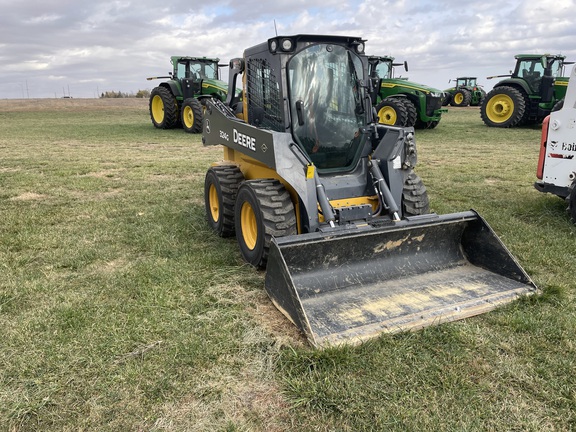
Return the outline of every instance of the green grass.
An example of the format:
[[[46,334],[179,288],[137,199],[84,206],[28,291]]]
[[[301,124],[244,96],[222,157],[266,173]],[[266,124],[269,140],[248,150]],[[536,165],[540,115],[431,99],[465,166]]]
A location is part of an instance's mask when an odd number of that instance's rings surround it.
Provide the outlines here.
[[[270,303],[263,290],[263,274],[244,264],[233,239],[222,239],[210,232],[204,219],[203,177],[211,162],[222,159],[220,148],[203,148],[200,138],[177,130],[157,131],[150,124],[146,104],[91,104],[66,100],[40,106],[29,100],[17,109],[5,101],[0,103],[0,394],[0,430],[74,430],[227,431],[498,430],[559,431],[576,429],[576,300],[574,294],[575,230],[561,200],[533,189],[540,133],[538,127],[507,130],[485,128],[476,109],[450,109],[436,130],[418,131],[419,172],[428,189],[434,211],[442,214],[475,208],[487,220],[544,293],[481,316],[412,333],[382,337],[359,346],[314,351]]]

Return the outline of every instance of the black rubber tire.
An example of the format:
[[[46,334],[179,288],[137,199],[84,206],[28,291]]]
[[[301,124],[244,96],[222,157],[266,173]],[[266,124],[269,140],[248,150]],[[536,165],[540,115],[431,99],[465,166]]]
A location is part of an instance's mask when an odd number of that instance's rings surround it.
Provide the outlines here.
[[[183,103],[181,109],[181,120],[182,126],[185,132],[190,133],[198,133],[202,131],[203,107],[199,100],[195,98],[187,98]]]
[[[169,129],[173,128],[179,124],[178,105],[176,98],[166,87],[156,87],[151,91],[149,102],[149,109],[150,117],[154,126],[159,129]]]
[[[407,120],[405,125],[403,126],[409,127],[413,127],[415,126],[418,115],[417,109],[414,103],[409,99],[406,99],[400,98],[397,100],[401,101],[406,109],[407,115]]]
[[[442,102],[442,106],[448,106],[450,103],[452,99],[452,94],[447,92],[446,91],[446,95],[443,101]]]
[[[405,106],[399,98],[387,97],[381,103],[377,105],[376,109],[379,120],[377,121],[381,124],[400,126],[405,126],[408,119],[408,114]]]
[[[427,214],[430,212],[429,201],[426,188],[423,183],[421,178],[411,169],[406,171],[404,177],[404,183],[402,197],[402,205],[403,217]]]
[[[466,89],[458,89],[454,94],[451,99],[451,103],[450,101],[451,106],[458,107],[465,107],[470,105],[471,97],[471,92]]]
[[[269,247],[272,237],[280,237],[297,234],[296,220],[294,208],[290,195],[283,185],[278,180],[270,179],[244,181],[239,188],[235,205],[235,219],[236,235],[242,256],[249,263],[258,268],[265,268],[267,262]]]
[[[526,99],[521,91],[513,87],[507,86],[501,86],[491,90],[483,101],[480,108],[481,118],[487,126],[494,127],[508,128],[520,125],[525,123],[526,105]]]
[[[208,170],[205,179],[204,195],[207,220],[210,227],[221,237],[230,237],[235,235],[234,208],[237,192],[244,179],[243,175],[237,166],[233,165],[221,165],[212,167]]]

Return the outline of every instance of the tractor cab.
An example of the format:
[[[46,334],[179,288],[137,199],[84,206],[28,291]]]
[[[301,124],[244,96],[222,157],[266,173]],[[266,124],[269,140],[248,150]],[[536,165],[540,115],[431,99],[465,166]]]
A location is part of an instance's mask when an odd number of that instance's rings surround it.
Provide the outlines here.
[[[467,87],[471,88],[475,88],[477,85],[477,78],[475,77],[461,77],[456,79],[456,88],[460,88],[462,87],[467,88]]]
[[[178,81],[181,85],[181,91],[184,99],[202,94],[202,84],[205,79],[209,82],[219,81],[218,58],[194,57],[184,57],[174,56],[170,58],[173,65],[172,79]]]
[[[551,95],[547,97],[551,91],[554,83],[555,78],[562,76],[565,56],[541,55],[516,55],[517,63],[511,78],[517,78],[526,82],[531,89],[533,93],[539,93],[545,101],[550,99]]]
[[[219,78],[218,64],[219,60],[218,58],[194,57],[183,57],[173,56],[171,59],[174,69],[173,73],[174,79],[191,78],[196,80],[203,79],[211,79],[218,80]]]
[[[406,61],[402,63],[394,63],[394,57],[386,56],[368,56],[369,70],[369,74],[371,78],[385,79],[389,79],[394,78],[394,67],[399,66],[403,66],[405,71],[408,71],[408,65]]]

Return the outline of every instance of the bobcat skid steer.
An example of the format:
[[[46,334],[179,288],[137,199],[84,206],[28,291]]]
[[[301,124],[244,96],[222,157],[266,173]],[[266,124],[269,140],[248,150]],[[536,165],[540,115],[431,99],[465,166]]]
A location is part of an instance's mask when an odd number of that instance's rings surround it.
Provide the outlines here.
[[[572,71],[565,97],[555,108],[562,106],[559,110],[553,111],[545,119],[543,123],[539,158],[537,169],[537,176],[538,180],[534,185],[537,190],[554,194],[567,201],[570,214],[573,222],[576,223],[576,66]]]
[[[368,79],[368,63],[361,37],[300,35],[275,37],[246,50],[243,57],[231,60],[227,101],[208,100],[203,125],[203,144],[223,146],[224,158],[209,169],[205,179],[205,200],[208,224],[221,236],[235,236],[244,260],[257,267],[266,268],[265,289],[276,307],[303,331],[313,346],[356,343],[384,332],[403,331],[472,316],[536,291],[535,285],[484,220],[473,211],[444,215],[430,214],[426,189],[414,170],[417,159],[414,129],[379,124],[370,100],[381,84]],[[236,98],[236,83],[242,79],[241,97]]]

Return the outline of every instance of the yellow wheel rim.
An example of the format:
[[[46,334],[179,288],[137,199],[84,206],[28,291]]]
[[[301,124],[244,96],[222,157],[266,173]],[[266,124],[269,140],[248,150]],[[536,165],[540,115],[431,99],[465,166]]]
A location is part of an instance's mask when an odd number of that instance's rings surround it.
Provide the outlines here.
[[[161,124],[164,119],[164,104],[161,97],[157,95],[153,97],[151,105],[152,116],[153,116],[156,123]]]
[[[219,216],[220,210],[219,206],[218,193],[216,188],[214,184],[211,184],[209,188],[209,204],[210,212],[212,219],[215,223],[219,220]]]
[[[242,235],[245,243],[249,250],[254,250],[258,235],[256,216],[252,207],[248,202],[244,202],[242,205],[240,217],[241,217],[241,223]]]
[[[183,116],[183,121],[187,129],[189,129],[193,127],[194,123],[194,113],[191,107],[190,106],[186,106],[184,107]]]
[[[379,123],[384,124],[393,125],[396,123],[397,119],[397,114],[395,110],[391,107],[389,106],[384,106],[378,111]]]
[[[457,104],[461,104],[463,102],[464,98],[462,93],[456,93],[454,97],[454,102]]]
[[[487,102],[486,109],[486,115],[492,122],[497,123],[501,123],[505,122],[510,119],[514,112],[514,102],[510,96],[503,94],[498,94],[493,97]]]

